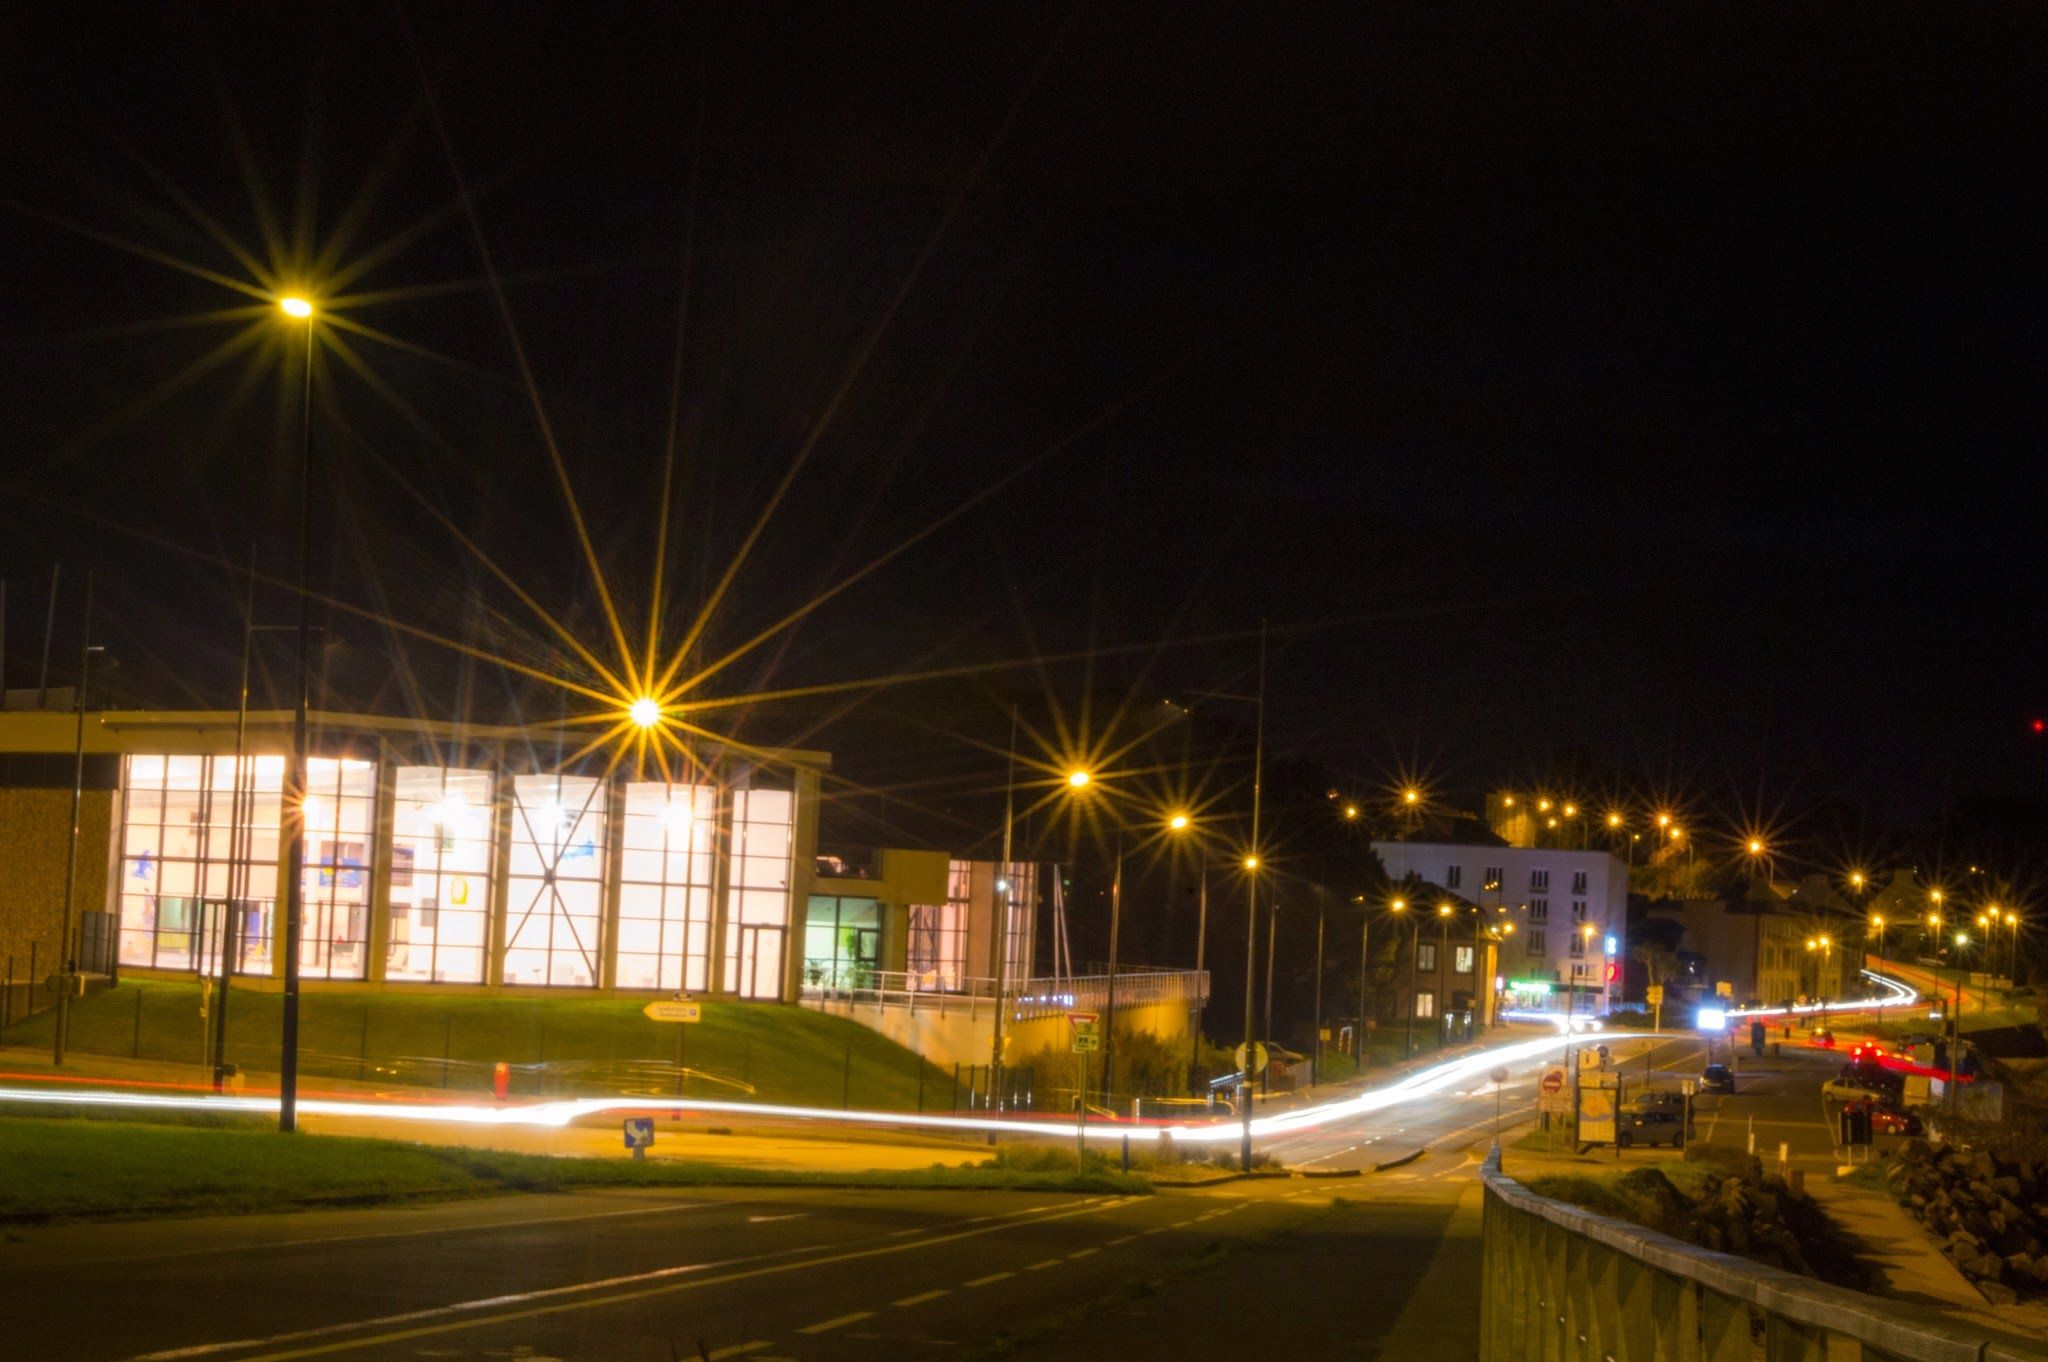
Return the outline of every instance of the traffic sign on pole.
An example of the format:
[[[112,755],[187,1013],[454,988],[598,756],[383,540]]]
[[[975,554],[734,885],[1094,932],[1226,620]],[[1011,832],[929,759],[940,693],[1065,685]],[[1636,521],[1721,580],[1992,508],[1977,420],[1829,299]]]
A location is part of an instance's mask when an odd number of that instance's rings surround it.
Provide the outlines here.
[[[1071,1012],[1066,1015],[1073,1030],[1072,1051],[1078,1054],[1089,1054],[1099,1052],[1102,1048],[1099,1012]]]
[[[702,1004],[694,1002],[657,1001],[646,1004],[642,1013],[650,1020],[667,1023],[695,1023],[701,1021]]]
[[[1263,1042],[1254,1042],[1251,1047],[1248,1063],[1247,1048],[1242,1042],[1235,1048],[1234,1057],[1238,1070],[1251,1076],[1255,1076],[1264,1072],[1269,1065],[1269,1051]]]

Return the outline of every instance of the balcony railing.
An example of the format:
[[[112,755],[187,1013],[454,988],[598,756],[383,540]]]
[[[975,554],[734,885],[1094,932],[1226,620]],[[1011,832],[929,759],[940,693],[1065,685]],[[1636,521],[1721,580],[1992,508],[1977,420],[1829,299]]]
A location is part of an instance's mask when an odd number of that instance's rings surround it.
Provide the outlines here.
[[[1537,1195],[1501,1173],[1498,1149],[1482,1167],[1484,1193],[1479,1355],[1481,1362],[1912,1362],[2048,1362],[2048,1350],[2021,1339],[1718,1252]]]

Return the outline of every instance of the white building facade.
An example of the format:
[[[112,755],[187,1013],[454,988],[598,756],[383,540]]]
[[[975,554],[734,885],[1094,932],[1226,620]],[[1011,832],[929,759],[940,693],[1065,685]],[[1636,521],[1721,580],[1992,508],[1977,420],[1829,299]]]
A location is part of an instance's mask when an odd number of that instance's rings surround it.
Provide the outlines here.
[[[1416,877],[1478,908],[1479,927],[1495,929],[1499,941],[1497,978],[1486,983],[1502,994],[1502,1008],[1596,1016],[1620,998],[1626,949],[1628,877],[1624,862],[1606,851],[1387,841],[1372,844],[1393,881]]]

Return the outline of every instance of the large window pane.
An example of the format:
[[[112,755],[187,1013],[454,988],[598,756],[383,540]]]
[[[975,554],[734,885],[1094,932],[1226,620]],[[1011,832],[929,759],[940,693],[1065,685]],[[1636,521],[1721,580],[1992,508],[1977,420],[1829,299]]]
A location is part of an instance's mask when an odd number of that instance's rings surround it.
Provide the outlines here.
[[[230,921],[240,925],[233,937],[234,968],[241,973],[268,973],[277,876],[277,836],[257,829],[277,826],[283,769],[281,755],[243,756],[238,774],[235,758],[134,754],[124,760],[118,899],[120,960],[127,965],[172,969],[215,970]]]
[[[373,761],[349,758],[310,758],[307,765],[307,793],[303,805],[305,847],[302,880],[303,908],[300,968],[305,977],[361,979],[367,974],[371,860],[377,770]]]
[[[599,981],[598,963],[603,949],[601,902],[606,860],[606,793],[603,781],[592,777],[530,774],[513,777],[513,810],[504,971],[505,983],[595,987]]]
[[[717,831],[717,791],[713,786],[636,781],[627,785],[621,870],[620,931],[615,978],[618,987],[702,991],[710,986],[708,952],[713,862]]]
[[[385,976],[389,979],[481,983],[490,919],[491,874],[495,837],[490,773],[482,770],[407,766],[395,772],[392,853],[388,886],[390,930]]]
[[[738,790],[733,797],[734,853],[725,907],[724,987],[745,997],[781,998],[783,990],[783,941],[790,920],[791,830],[794,800],[790,791],[769,789]]]

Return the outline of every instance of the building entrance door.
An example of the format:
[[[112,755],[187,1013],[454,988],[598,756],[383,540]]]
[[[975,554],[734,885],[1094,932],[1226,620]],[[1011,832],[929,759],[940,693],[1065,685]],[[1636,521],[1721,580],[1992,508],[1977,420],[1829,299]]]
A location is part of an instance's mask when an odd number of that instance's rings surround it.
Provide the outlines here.
[[[738,992],[741,998],[779,1001],[782,997],[783,953],[784,928],[773,924],[740,924],[740,939]]]

